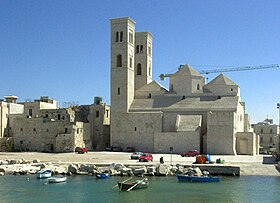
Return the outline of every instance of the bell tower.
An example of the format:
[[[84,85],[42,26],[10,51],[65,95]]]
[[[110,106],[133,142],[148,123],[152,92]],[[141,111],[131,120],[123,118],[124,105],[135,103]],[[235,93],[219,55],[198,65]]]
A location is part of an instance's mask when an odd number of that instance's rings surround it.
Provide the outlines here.
[[[135,30],[135,22],[131,19],[127,17],[123,18],[119,18],[111,19],[111,82],[111,113],[114,114],[114,112],[124,113],[128,112],[130,106],[133,101],[134,97],[134,56]]]

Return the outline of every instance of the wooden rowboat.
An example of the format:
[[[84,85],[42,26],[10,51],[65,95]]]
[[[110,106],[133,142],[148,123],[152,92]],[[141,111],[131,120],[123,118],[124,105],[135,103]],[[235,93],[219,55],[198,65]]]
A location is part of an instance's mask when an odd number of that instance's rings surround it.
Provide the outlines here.
[[[140,189],[147,188],[149,185],[148,179],[146,178],[142,180],[137,180],[133,182],[118,182],[119,190],[122,191],[129,191],[133,189]]]

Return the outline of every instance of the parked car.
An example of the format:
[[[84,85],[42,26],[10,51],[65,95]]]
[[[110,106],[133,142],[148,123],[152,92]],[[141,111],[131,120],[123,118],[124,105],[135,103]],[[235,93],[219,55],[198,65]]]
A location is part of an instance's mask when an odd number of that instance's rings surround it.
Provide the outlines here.
[[[117,146],[110,146],[112,147],[108,147],[104,150],[109,151],[118,152],[122,152],[123,150],[121,147]]]
[[[199,155],[199,151],[197,150],[189,150],[191,151],[181,153],[181,156],[184,157],[193,157],[197,155]]]
[[[127,147],[126,150],[126,152],[135,152],[135,148],[133,147]]]
[[[139,158],[139,162],[143,162],[146,161],[144,162],[153,161],[153,157],[152,154],[149,154],[146,153],[142,154]]]
[[[86,147],[82,148],[78,147],[74,150],[80,154],[88,153],[88,149]]]
[[[143,153],[141,152],[133,152],[135,153],[131,154],[130,158],[131,156],[131,159],[138,159],[138,161],[141,155],[142,157]]]

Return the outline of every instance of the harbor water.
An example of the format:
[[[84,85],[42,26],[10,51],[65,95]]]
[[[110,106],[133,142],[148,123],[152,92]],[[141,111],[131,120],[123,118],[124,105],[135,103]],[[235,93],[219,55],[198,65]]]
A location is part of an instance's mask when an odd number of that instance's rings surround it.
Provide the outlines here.
[[[75,176],[67,177],[67,182],[62,183],[50,184],[44,179],[36,179],[35,175],[21,176],[10,176],[0,176],[0,202],[22,203],[25,202],[78,202],[82,203],[95,202],[147,202],[151,203],[176,202],[241,202],[279,202],[280,181],[280,177],[254,176],[230,177],[222,177],[222,181],[217,183],[192,183],[178,182],[175,176],[169,177],[148,177],[150,184],[148,188],[136,190],[132,190],[129,192],[120,192],[115,184],[119,181],[127,179],[127,177],[111,177],[108,179],[97,179],[93,176]]]

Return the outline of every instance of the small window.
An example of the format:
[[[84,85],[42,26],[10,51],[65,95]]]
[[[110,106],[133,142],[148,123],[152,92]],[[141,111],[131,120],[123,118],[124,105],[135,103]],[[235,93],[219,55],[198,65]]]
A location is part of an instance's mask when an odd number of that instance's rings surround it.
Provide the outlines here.
[[[272,128],[271,130],[270,128],[270,134],[274,133],[273,132]]]
[[[46,132],[49,132],[49,129],[46,129]]]
[[[120,94],[120,88],[118,86],[118,91],[117,92],[119,96]]]
[[[65,120],[65,116],[62,116],[62,120]]]
[[[135,127],[134,130],[137,131],[137,127]]]
[[[36,128],[33,128],[33,131],[36,132]]]
[[[65,128],[65,133],[68,133],[68,128]]]
[[[149,67],[149,76],[151,76],[151,64]]]
[[[133,43],[133,33],[129,32],[129,43]]]
[[[231,88],[231,91],[233,91],[233,88]]]
[[[139,53],[139,45],[137,45],[136,48],[136,53]]]
[[[149,93],[148,98],[151,98],[151,93]]]
[[[141,45],[140,48],[140,53],[143,53],[143,45]]]
[[[129,67],[132,68],[132,57],[130,57],[129,60]]]
[[[182,98],[183,101],[185,98],[185,94]]]
[[[32,109],[29,109],[29,114],[27,115],[32,116]]]
[[[263,133],[263,129],[261,129],[261,133]]]
[[[20,144],[23,144],[23,141],[20,141]]]
[[[117,58],[117,67],[122,67],[122,55],[118,55]]]
[[[110,110],[106,109],[106,115],[107,119],[109,116],[109,111]]]
[[[22,133],[23,129],[23,128],[21,128],[20,130]]]
[[[58,115],[58,120],[62,119],[61,118],[61,115],[59,113]]]
[[[201,85],[197,84],[197,90],[200,90],[200,86]]]
[[[116,32],[116,42],[118,42],[119,38],[119,32]]]
[[[139,62],[137,65],[137,75],[142,75],[142,71],[141,64]]]
[[[123,40],[123,32],[120,32],[120,42],[124,41]]]
[[[99,115],[99,111],[96,111],[96,116],[98,119]]]
[[[48,118],[48,114],[46,114],[45,117]]]
[[[77,128],[77,134],[79,134],[79,128]]]

